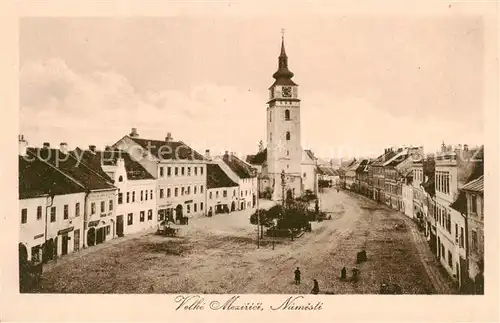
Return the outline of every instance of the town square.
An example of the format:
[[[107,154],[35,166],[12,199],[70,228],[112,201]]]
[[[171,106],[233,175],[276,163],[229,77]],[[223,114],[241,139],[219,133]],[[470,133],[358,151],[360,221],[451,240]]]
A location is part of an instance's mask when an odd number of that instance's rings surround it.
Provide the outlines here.
[[[165,19],[43,18],[22,21],[21,25],[20,126],[18,137],[19,192],[19,289],[21,293],[121,294],[446,294],[484,294],[484,150],[481,106],[482,84],[477,78],[482,67],[481,26],[475,19],[451,21],[437,20],[427,24],[420,21],[339,19],[309,21],[308,26],[293,22],[290,29],[264,17],[260,24],[247,21],[188,19]]]

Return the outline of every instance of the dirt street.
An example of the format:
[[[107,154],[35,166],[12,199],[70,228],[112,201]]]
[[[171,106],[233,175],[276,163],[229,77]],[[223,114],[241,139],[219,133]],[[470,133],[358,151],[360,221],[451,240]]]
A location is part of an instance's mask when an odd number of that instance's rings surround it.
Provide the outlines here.
[[[381,282],[399,284],[404,294],[453,293],[452,289],[436,268],[423,239],[416,239],[417,232],[412,221],[400,214],[363,197],[341,191],[330,190],[321,195],[322,208],[332,214],[332,219],[318,223],[312,223],[312,233],[306,233],[294,241],[287,240],[277,240],[273,251],[271,240],[266,238],[259,249],[256,243],[257,234],[255,226],[249,223],[249,210],[190,221],[189,225],[181,228],[180,237],[168,238],[150,233],[107,246],[97,251],[73,257],[43,274],[41,292],[76,293],[309,293],[313,286],[313,278],[319,281],[320,293],[335,294],[357,294],[378,293]],[[359,282],[343,281],[339,279],[341,269],[346,266],[348,279],[354,266],[360,270]],[[368,260],[360,265],[355,265],[356,253],[362,249],[366,250]],[[293,271],[299,266],[302,273],[302,283],[295,286]],[[268,201],[261,202],[265,208],[273,204]]]

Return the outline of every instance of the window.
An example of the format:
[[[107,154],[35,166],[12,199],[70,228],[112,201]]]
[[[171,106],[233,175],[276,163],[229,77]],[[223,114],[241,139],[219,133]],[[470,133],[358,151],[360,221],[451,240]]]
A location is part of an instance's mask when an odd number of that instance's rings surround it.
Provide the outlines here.
[[[175,176],[178,176],[178,167],[175,167],[174,172]]]
[[[197,175],[198,171],[197,173],[198,168],[196,167],[194,167],[194,175],[197,176]]]
[[[133,213],[129,213],[127,219],[127,224],[129,225],[133,225]]]
[[[272,132],[270,132],[270,137],[269,141],[272,142]]]
[[[148,198],[148,191],[146,190],[144,191],[145,195],[145,199],[147,202]]]
[[[181,176],[184,176],[185,174],[185,167],[181,167]]]
[[[178,188],[176,187],[174,191],[174,196],[177,197],[178,195]]]
[[[118,204],[122,204],[123,202],[123,193],[118,193]]]
[[[272,111],[269,111],[269,122],[272,122]]]
[[[106,228],[106,235],[109,235],[110,233],[110,226],[109,224]]]
[[[160,198],[164,198],[164,189],[160,189]]]
[[[219,191],[216,191],[216,199],[219,198]]]
[[[127,192],[126,195],[126,203],[129,203],[130,201],[130,192]]]
[[[105,212],[105,202],[103,201],[101,201],[100,206],[100,211],[101,213]]]
[[[140,222],[144,222],[145,218],[145,211],[140,211]]]
[[[153,213],[151,208],[150,210],[149,208],[148,213],[148,220],[152,220]]]
[[[187,195],[191,194],[190,193],[190,186],[188,186],[187,189]]]
[[[191,176],[191,167],[187,167],[187,176]]]
[[[50,220],[51,222],[55,222],[56,220],[56,207],[51,207],[51,216]],[[94,205],[94,210],[95,208],[95,203]]]
[[[153,190],[150,190],[150,199],[153,199]]]
[[[200,211],[203,211],[203,202],[200,202]]]
[[[200,187],[200,194],[204,193],[203,192],[203,190],[204,188],[202,184]]]
[[[141,190],[140,193],[140,201],[143,201],[143,190]]]
[[[290,112],[287,108],[285,111],[285,120],[289,121],[290,119]]]
[[[64,205],[63,214],[63,219],[65,219],[65,220],[69,218],[69,207],[68,205]]]
[[[459,224],[455,223],[455,240],[456,242],[460,241],[458,239],[458,234],[459,228],[458,230],[458,225]]]
[[[290,153],[288,149],[286,152],[287,157],[288,156],[289,156]]]
[[[135,202],[135,191],[133,191],[132,194],[132,202]]]
[[[171,195],[171,188],[167,188],[167,197],[170,197]]]
[[[197,205],[198,204],[194,203],[194,212],[197,212]]]
[[[460,229],[460,233],[459,246],[462,248],[464,248],[464,229],[462,226]]]
[[[209,192],[209,199],[212,199],[212,192]]]
[[[235,197],[236,195],[236,190],[233,190],[233,195],[231,196]]]
[[[203,175],[203,167],[200,167],[200,175]]]
[[[118,179],[119,182],[123,182],[123,176],[120,175]]]
[[[164,177],[164,167],[161,167],[159,168],[160,172],[160,177]]]
[[[227,197],[227,191],[225,190],[223,190],[223,197]]]
[[[23,224],[27,223],[27,209],[25,208],[24,207],[21,211],[21,223]]]
[[[451,269],[453,266],[452,254],[448,249],[448,264]]]
[[[185,187],[181,187],[181,196],[183,196],[185,192]]]
[[[91,205],[91,214],[95,214],[96,212],[96,207],[95,202],[92,202]]]
[[[190,206],[188,203],[187,208],[187,213],[190,213]]]
[[[471,195],[471,212],[473,213],[477,213],[477,200],[476,195]]]
[[[109,200],[109,211],[112,211],[113,209],[113,200]]]
[[[307,175],[304,171],[303,176],[305,179]]]
[[[288,130],[286,133],[286,140],[290,140],[290,133]]]
[[[194,186],[193,189],[193,194],[197,194],[197,186]]]
[[[171,176],[171,167],[169,167],[171,166],[167,167],[167,176]]]
[[[42,217],[42,206],[38,206],[37,209],[37,220],[40,220]],[[78,212],[75,216],[78,216],[79,214],[79,203],[77,203],[78,209],[77,208]]]
[[[477,232],[474,230],[472,230],[471,233],[471,247],[472,251],[478,252],[478,241]]]

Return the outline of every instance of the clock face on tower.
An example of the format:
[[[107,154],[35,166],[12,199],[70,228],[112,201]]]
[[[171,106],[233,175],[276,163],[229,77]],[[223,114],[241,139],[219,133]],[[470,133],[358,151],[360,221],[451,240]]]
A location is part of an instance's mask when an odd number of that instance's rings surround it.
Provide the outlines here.
[[[284,86],[282,89],[282,96],[284,97],[288,97],[288,98],[292,96],[292,88],[289,86]]]

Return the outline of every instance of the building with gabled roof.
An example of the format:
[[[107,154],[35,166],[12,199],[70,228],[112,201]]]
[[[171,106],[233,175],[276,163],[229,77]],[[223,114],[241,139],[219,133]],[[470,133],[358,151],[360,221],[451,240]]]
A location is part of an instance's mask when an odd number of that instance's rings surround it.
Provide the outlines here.
[[[206,214],[205,196],[206,182],[206,159],[200,154],[183,142],[174,140],[169,132],[164,140],[145,139],[140,137],[136,128],[132,128],[131,133],[118,140],[111,149],[127,152],[131,159],[137,162],[150,174],[156,179],[157,222],[168,218],[180,223],[186,223],[189,217],[201,216]]]
[[[258,195],[258,186],[257,169],[248,163],[236,156],[234,153],[226,151],[224,155],[215,157],[214,161],[218,162],[220,166],[229,177],[239,185],[238,200],[236,204],[236,209],[240,210],[248,208],[252,208],[256,207]]]
[[[221,168],[220,163],[214,162],[209,162],[207,165],[207,173],[206,177],[207,187],[207,197],[206,201],[207,207],[207,215],[212,216],[219,213],[228,213],[238,210],[238,205],[240,188],[237,182],[233,181],[227,173]]]
[[[89,165],[104,176],[108,177],[118,189],[117,205],[116,210],[116,228],[114,232],[119,237],[145,230],[155,228],[158,222],[157,207],[157,181],[141,164],[136,161],[126,152],[118,150],[112,150],[109,146],[105,151],[91,150],[83,150],[79,148],[75,148],[75,153],[79,155],[83,163]]]

